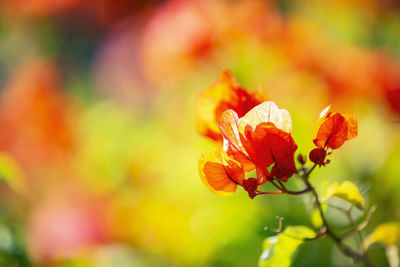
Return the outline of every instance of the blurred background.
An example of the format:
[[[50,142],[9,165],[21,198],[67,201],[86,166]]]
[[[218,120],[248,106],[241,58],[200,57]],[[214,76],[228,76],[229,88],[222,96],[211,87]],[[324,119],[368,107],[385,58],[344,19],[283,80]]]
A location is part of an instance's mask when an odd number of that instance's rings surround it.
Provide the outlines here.
[[[92,0],[1,0],[0,8],[0,266],[256,266],[264,239],[273,234],[263,230],[265,226],[277,226],[276,215],[285,217],[284,225],[312,225],[310,197],[266,196],[251,200],[241,188],[231,197],[217,197],[207,190],[198,177],[197,162],[200,155],[219,144],[198,134],[196,130],[196,102],[199,91],[206,89],[227,67],[247,90],[262,90],[280,107],[289,110],[293,120],[293,135],[301,153],[307,154],[313,147],[314,125],[321,110],[331,103],[336,111],[355,114],[359,121],[359,136],[334,153],[331,164],[314,172],[311,181],[322,192],[331,181],[352,180],[366,196],[368,206],[377,203],[377,208],[364,235],[383,222],[400,220],[400,2],[395,0],[231,0]],[[293,266],[348,266],[352,264],[327,239],[304,244]],[[371,260],[379,266],[388,266],[383,247],[375,245],[370,248]],[[345,230],[347,220],[328,208],[328,218],[337,230]],[[358,218],[362,213],[355,210],[354,216]]]

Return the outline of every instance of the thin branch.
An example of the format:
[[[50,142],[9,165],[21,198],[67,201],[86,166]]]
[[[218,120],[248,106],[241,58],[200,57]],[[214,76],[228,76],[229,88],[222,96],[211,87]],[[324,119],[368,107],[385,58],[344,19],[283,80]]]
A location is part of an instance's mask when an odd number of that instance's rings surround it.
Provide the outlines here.
[[[278,182],[282,188],[286,189],[285,185],[278,179],[277,180]]]
[[[328,206],[338,210],[342,212],[347,213],[348,211],[348,210],[343,208],[339,206],[334,205],[330,203],[327,203]]]
[[[308,187],[300,191],[296,191],[286,190],[285,193],[292,195],[298,195],[303,194],[307,192],[311,191],[311,188]]]
[[[292,195],[298,195],[303,194],[311,190],[312,189],[308,187],[300,191],[294,191],[287,189],[283,183],[278,179],[275,180],[281,185],[281,189],[284,193]],[[275,185],[274,182],[273,184]]]
[[[295,236],[290,235],[284,232],[279,233],[283,235],[284,235],[293,239],[295,239],[301,241],[307,242],[308,241],[313,241],[323,237],[326,234],[324,233],[320,235],[317,234],[315,237],[309,238],[299,238]]]
[[[375,205],[371,207],[371,208],[367,214],[367,216],[363,222],[358,225],[354,228],[347,232],[341,235],[340,240],[342,241],[346,239],[352,235],[356,232],[358,232],[362,230],[367,226],[368,226],[370,220],[373,213],[376,209],[376,207]]]
[[[315,169],[317,165],[316,163],[310,168],[312,169],[310,169],[306,172],[304,173],[302,177],[304,178],[302,179],[308,179],[308,178],[314,169]]]
[[[265,195],[280,194],[284,194],[284,192],[282,191],[260,191],[259,190],[255,191],[255,194],[258,195]]]
[[[309,181],[309,177],[312,172],[316,168],[317,164],[315,164],[309,169],[302,167],[303,172],[300,176],[306,186],[305,190],[295,191],[288,190],[280,180],[276,180],[280,185],[276,184],[273,179],[272,184],[280,191],[256,191],[256,195],[267,194],[288,194],[299,195],[308,192],[312,193],[315,205],[323,222],[323,226],[314,238],[310,238],[300,239],[296,237],[288,235],[282,231],[282,222],[283,218],[279,218],[279,229],[272,229],[267,227],[264,229],[275,233],[284,234],[289,237],[304,241],[309,241],[317,239],[327,235],[332,239],[338,248],[340,250],[346,255],[354,260],[363,262],[365,266],[370,267],[374,265],[369,260],[365,251],[361,250],[357,252],[352,248],[343,242],[346,238],[356,232],[360,231],[367,226],[372,215],[375,210],[375,206],[372,207],[369,212],[365,221],[350,231],[340,236],[337,236],[330,227],[324,214],[319,197],[315,189]],[[336,208],[346,213],[349,217],[352,224],[355,224],[351,216],[351,210],[346,210],[340,207],[330,205],[331,207]]]
[[[326,233],[335,243],[338,248],[346,255],[350,257],[354,260],[357,261],[361,261],[367,266],[373,266],[369,261],[367,257],[364,253],[359,253],[355,252],[352,248],[342,242],[341,238],[337,237],[335,233],[331,230],[323,212],[319,198],[317,193],[315,189],[310,183],[308,180],[308,176],[312,171],[315,168],[316,164],[303,176],[303,180],[306,185],[306,186],[311,188],[311,193],[313,194],[314,198],[314,203],[318,210],[323,222],[323,224],[326,228]]]
[[[346,214],[350,222],[352,228],[357,227],[354,225],[356,225],[351,213],[354,206],[353,203],[347,211]],[[360,249],[361,251],[361,246],[363,242],[363,238],[361,232],[362,231],[357,231],[357,238],[355,238],[358,246]]]
[[[283,185],[282,187],[277,185],[274,181],[275,180],[271,180],[271,182],[278,190],[283,191],[284,191],[285,187]]]

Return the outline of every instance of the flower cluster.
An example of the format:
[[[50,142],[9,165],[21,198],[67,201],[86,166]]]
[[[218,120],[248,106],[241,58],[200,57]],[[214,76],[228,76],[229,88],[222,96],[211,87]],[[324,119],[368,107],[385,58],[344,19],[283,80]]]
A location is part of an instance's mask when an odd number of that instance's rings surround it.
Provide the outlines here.
[[[335,112],[330,112],[330,106],[329,106],[323,110],[320,115],[320,118],[317,122],[317,130],[315,138],[313,141],[317,147],[310,152],[309,157],[311,161],[319,165],[319,166],[324,165],[330,161],[325,160],[327,153],[327,149],[336,149],[341,147],[344,143],[344,142],[357,136],[358,134],[358,127],[356,118],[352,115],[346,114],[342,114]]]
[[[259,186],[267,182],[276,182],[280,184],[277,188],[283,191],[285,182],[294,174],[298,173],[294,159],[297,146],[292,136],[292,123],[289,111],[280,108],[272,101],[261,101],[267,98],[260,93],[247,93],[228,71],[223,71],[220,79],[209,88],[200,94],[198,110],[199,119],[198,124],[200,133],[215,140],[223,139],[223,146],[202,155],[198,163],[200,177],[204,184],[213,192],[218,195],[230,195],[237,190],[238,185],[243,187],[248,193],[250,198],[267,192],[259,191]],[[354,116],[328,112],[329,108],[323,111],[320,119],[317,123],[317,131],[314,143],[317,147],[309,155],[311,161],[322,166],[327,163],[325,159],[328,148],[335,149],[340,147],[347,140],[357,136],[357,123]],[[247,178],[246,173],[255,173],[255,177]],[[279,190],[266,193],[281,193]]]

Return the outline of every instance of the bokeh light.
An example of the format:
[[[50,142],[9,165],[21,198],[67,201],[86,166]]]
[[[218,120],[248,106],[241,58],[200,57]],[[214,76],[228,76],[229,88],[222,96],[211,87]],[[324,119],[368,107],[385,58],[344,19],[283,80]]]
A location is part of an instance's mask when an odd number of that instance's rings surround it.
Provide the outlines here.
[[[244,189],[229,197],[217,197],[206,189],[199,178],[197,163],[200,155],[220,142],[203,137],[197,131],[197,106],[199,94],[213,83],[224,69],[229,69],[248,92],[262,94],[290,112],[293,120],[293,136],[302,154],[313,149],[314,126],[322,109],[331,104],[338,111],[356,115],[359,125],[359,136],[336,152],[328,168],[320,168],[311,178],[318,190],[324,190],[331,181],[352,180],[366,197],[367,207],[376,204],[377,208],[365,233],[369,233],[380,223],[400,220],[400,88],[400,6],[397,1],[385,0],[293,0],[153,0],[149,1],[107,0],[88,1],[82,0],[7,0],[0,4],[0,266],[256,266],[261,253],[263,239],[272,235],[263,228],[277,224],[275,216],[285,217],[285,223],[312,226],[311,205],[307,197],[268,196],[249,199]],[[328,240],[308,243],[300,251],[292,266],[348,266],[352,264]],[[370,258],[378,266],[388,266],[384,249],[373,245]],[[331,210],[327,215],[340,230],[346,224]]]

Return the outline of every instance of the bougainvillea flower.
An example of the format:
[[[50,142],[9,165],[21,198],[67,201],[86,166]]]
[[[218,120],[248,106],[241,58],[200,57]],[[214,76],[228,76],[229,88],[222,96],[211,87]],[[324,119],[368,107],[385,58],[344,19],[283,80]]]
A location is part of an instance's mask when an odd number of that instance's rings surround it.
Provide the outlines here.
[[[250,198],[254,198],[257,194],[258,187],[268,181],[278,179],[285,182],[297,171],[294,160],[294,154],[297,147],[291,135],[292,125],[290,114],[285,109],[279,109],[272,101],[260,103],[240,118],[237,112],[232,109],[228,109],[221,114],[218,126],[222,134],[223,140],[223,148],[217,148],[208,153],[202,155],[199,161],[199,172],[202,181],[210,190],[218,195],[228,195],[234,193],[239,185],[243,187],[248,193]],[[245,173],[255,170],[256,169],[257,178],[251,178],[245,179]]]
[[[237,190],[237,184],[242,184],[245,177],[245,173],[242,167],[239,162],[228,156],[228,155],[222,148],[216,148],[211,151],[202,155],[198,163],[200,177],[203,183],[214,193],[218,195],[223,196],[229,195],[233,193]]]
[[[220,78],[216,81],[207,89],[201,92],[199,98],[197,108],[198,106],[198,124],[197,124],[199,133],[217,141],[222,140],[221,134],[218,128],[218,122],[220,121],[222,113],[230,108],[240,117],[242,117],[254,107],[266,100],[266,96],[260,92],[256,92],[250,93],[245,90],[232,75],[229,71],[225,70],[221,74]]]
[[[286,181],[293,173],[297,173],[294,161],[294,153],[298,147],[291,136],[292,125],[290,115],[285,109],[279,109],[273,102],[269,101],[258,105],[248,112],[242,118],[238,119],[238,115],[232,110],[225,111],[222,115],[222,119],[219,125],[224,138],[224,149],[228,152],[227,148],[232,147],[232,150],[238,151],[255,165],[257,172],[259,184],[265,183],[266,178],[273,179],[273,177]],[[270,173],[268,170],[269,166],[273,166]]]
[[[329,112],[329,106],[323,110],[317,123],[317,132],[314,140],[313,141],[316,146],[320,148],[324,148],[327,147],[332,149],[336,149],[342,146],[346,140],[352,139],[357,136],[358,132],[358,127],[356,118],[352,115],[345,114],[341,114],[336,112]]]

